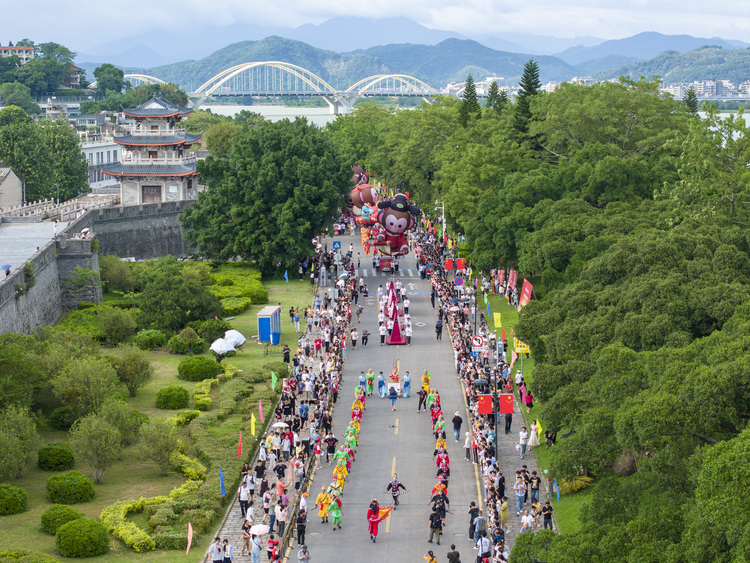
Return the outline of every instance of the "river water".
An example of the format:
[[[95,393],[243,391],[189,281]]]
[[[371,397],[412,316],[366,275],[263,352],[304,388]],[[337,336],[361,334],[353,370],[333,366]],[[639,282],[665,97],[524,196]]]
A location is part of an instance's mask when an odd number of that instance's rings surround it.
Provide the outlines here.
[[[323,128],[326,124],[335,120],[336,116],[329,113],[329,108],[290,107],[269,105],[236,105],[214,104],[202,104],[199,109],[209,109],[215,114],[233,117],[242,110],[246,110],[254,112],[273,122],[285,119],[293,120],[297,117],[306,117],[307,121]]]

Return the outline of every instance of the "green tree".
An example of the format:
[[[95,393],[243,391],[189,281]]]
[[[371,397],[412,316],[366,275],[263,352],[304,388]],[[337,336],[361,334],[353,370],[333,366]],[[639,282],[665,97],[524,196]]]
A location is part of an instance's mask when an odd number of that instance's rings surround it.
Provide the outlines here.
[[[170,466],[170,462],[174,455],[180,451],[181,445],[176,428],[173,422],[167,419],[161,418],[152,418],[141,430],[141,450],[144,457],[153,461],[159,466],[162,476],[166,476]]]
[[[36,452],[41,442],[36,426],[36,422],[27,407],[22,407],[15,405],[7,405],[0,414],[0,445],[3,449],[4,454],[0,459],[0,481],[7,481],[22,477],[30,463],[35,461]]]
[[[218,158],[224,158],[228,157],[234,140],[243,130],[242,126],[231,122],[223,122],[212,125],[208,131],[204,136],[207,148],[212,155]]]
[[[121,93],[125,87],[124,74],[123,70],[109,63],[105,63],[95,69],[93,73],[97,83],[97,89],[101,92],[108,92]]]
[[[486,102],[486,107],[492,110],[495,114],[500,115],[508,102],[507,92],[504,91],[500,92],[497,82],[493,81],[490,85]]]
[[[40,126],[32,122],[17,122],[0,128],[0,161],[4,166],[12,168],[21,180],[25,182],[27,201],[36,201],[48,198],[55,192],[50,178],[54,175],[52,156],[47,148],[46,141]]]
[[[76,54],[63,45],[52,42],[48,42],[44,43],[38,44],[35,47],[35,59],[51,60],[65,65],[72,64]]]
[[[222,307],[217,298],[198,282],[184,278],[181,274],[182,267],[175,258],[169,257],[155,262],[152,267],[141,273],[141,281],[144,287],[139,303],[141,310],[140,322],[146,328],[155,328],[173,331],[177,331],[186,326],[188,322],[206,320],[222,314]]]
[[[144,414],[137,411],[124,400],[118,398],[114,398],[106,401],[98,412],[98,415],[114,426],[118,431],[120,435],[120,442],[123,447],[134,444],[138,441],[140,429],[144,422],[148,417]]]
[[[121,436],[116,427],[98,414],[91,414],[76,421],[70,431],[70,443],[76,454],[76,459],[85,463],[92,469],[95,483],[102,483],[105,472],[119,459],[122,451]]]
[[[513,126],[520,138],[525,138],[528,132],[530,123],[532,119],[531,104],[531,99],[540,92],[541,84],[539,77],[539,67],[537,62],[531,59],[525,64],[521,80],[519,84],[520,89],[516,97],[514,112]]]
[[[472,116],[477,118],[481,117],[481,107],[478,101],[475,83],[474,83],[472,75],[468,75],[466,81],[461,103],[459,107],[459,122],[462,127],[467,127]]]
[[[130,312],[116,307],[107,307],[101,309],[98,314],[100,329],[106,343],[111,346],[119,344],[136,332],[137,325]]]
[[[210,188],[200,194],[198,202],[186,209],[181,219],[187,237],[203,254],[220,259],[238,257],[256,262],[260,270],[268,274],[291,267],[311,252],[309,240],[329,224],[350,185],[345,166],[331,142],[324,133],[304,120],[299,119],[294,122],[285,121],[269,123],[244,131],[235,141],[228,161],[208,157],[199,167]]]
[[[683,98],[683,102],[687,109],[690,114],[694,115],[698,115],[699,106],[698,99],[694,88],[691,86],[685,94]]]
[[[47,148],[52,159],[53,166],[52,183],[59,187],[59,193],[60,201],[68,200],[88,191],[88,164],[81,150],[80,142],[75,130],[71,128],[69,122],[63,118],[55,120],[42,120],[40,124]]]
[[[21,122],[28,122],[30,119],[25,110],[20,107],[14,105],[10,105],[7,107],[0,109],[0,128],[9,125]]]
[[[97,411],[104,403],[110,397],[116,392],[118,385],[117,375],[114,369],[106,360],[91,356],[69,360],[61,371],[52,382],[52,388],[55,396],[72,409],[81,417]]]
[[[234,122],[239,125],[250,127],[255,127],[261,125],[265,122],[265,118],[257,112],[253,112],[248,110],[242,110],[234,116]]]
[[[138,389],[148,383],[153,376],[154,372],[153,366],[149,360],[149,354],[134,346],[126,345],[122,345],[118,348],[121,350],[121,356],[114,358],[114,366],[119,380],[125,384],[129,392],[131,397],[135,397]]]
[[[63,82],[68,67],[66,63],[57,62],[54,58],[35,58],[16,69],[15,74],[17,81],[27,86],[30,90],[32,96],[39,96],[54,93]]]
[[[41,385],[43,378],[43,371],[40,365],[42,357],[45,357],[44,346],[39,344],[33,336],[6,333],[0,336],[0,407],[15,405],[26,407],[31,405],[35,388]]]
[[[100,271],[77,266],[69,277],[63,281],[61,285],[71,294],[76,297],[85,299],[97,304],[97,308],[102,299],[101,292],[101,288],[102,284],[100,276]]]
[[[6,106],[16,106],[22,109],[29,115],[36,115],[41,113],[41,108],[32,100],[31,91],[27,86],[18,82],[8,82],[0,86],[0,98],[6,107],[5,110],[10,109]],[[0,126],[7,124],[0,121]]]
[[[129,263],[123,261],[116,255],[99,256],[100,275],[101,279],[105,285],[108,292],[114,289],[124,292],[128,292],[132,291],[135,284],[135,277]]]

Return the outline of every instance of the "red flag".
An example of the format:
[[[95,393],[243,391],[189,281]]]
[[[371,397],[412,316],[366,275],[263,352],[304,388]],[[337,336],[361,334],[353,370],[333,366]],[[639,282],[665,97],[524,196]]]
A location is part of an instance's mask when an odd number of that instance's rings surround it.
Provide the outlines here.
[[[492,395],[488,394],[484,394],[482,395],[478,395],[477,399],[478,409],[478,413],[481,415],[488,415],[493,413]]]
[[[456,268],[459,269],[465,269],[466,265],[466,259],[464,258],[457,258],[456,263]]]
[[[186,555],[188,555],[192,543],[193,537],[193,529],[191,524],[189,521],[188,525],[187,540],[187,546]]]
[[[448,258],[446,259],[445,260],[445,269],[448,270],[453,270],[453,260],[449,258]]]
[[[511,269],[509,273],[508,283],[510,288],[515,288],[517,284],[518,272],[517,270],[513,269]]]
[[[237,453],[237,457],[241,457],[242,453],[242,434],[240,431],[239,440],[239,441]]]
[[[499,394],[499,410],[500,414],[512,414],[514,409],[513,404],[513,394]]]
[[[500,269],[498,273],[499,280],[498,285],[502,285],[504,280],[504,275],[505,273],[503,269]]]
[[[504,343],[506,340],[506,330],[504,329],[502,329],[502,339]]]
[[[262,399],[259,399],[259,418],[262,423],[264,420],[264,418],[262,406]]]
[[[519,300],[519,305],[524,306],[531,300],[533,288],[532,284],[526,279],[524,279],[521,294]]]
[[[394,506],[386,506],[388,507],[383,507],[379,508],[379,511],[378,515],[380,520],[385,519],[390,513],[393,510]]]

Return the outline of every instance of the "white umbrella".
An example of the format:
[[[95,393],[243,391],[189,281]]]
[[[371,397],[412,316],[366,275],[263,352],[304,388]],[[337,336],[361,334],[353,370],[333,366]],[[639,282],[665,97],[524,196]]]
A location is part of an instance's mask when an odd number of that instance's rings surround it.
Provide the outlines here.
[[[235,347],[243,345],[245,343],[246,339],[239,331],[231,329],[233,330],[226,331],[224,339],[231,345]]]
[[[289,426],[289,425],[283,422],[277,422],[272,425],[272,428],[288,428]]]
[[[253,535],[262,535],[268,533],[270,529],[270,525],[260,524],[256,524],[250,528],[250,534]]]
[[[224,355],[231,351],[236,351],[233,345],[229,342],[223,338],[219,338],[210,345],[210,350],[220,355]]]

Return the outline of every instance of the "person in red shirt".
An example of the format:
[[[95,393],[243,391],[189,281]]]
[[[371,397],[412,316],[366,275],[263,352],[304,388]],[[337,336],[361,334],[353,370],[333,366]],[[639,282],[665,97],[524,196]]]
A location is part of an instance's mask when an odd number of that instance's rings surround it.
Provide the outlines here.
[[[269,561],[274,561],[279,560],[274,558],[274,551],[278,558],[278,552],[277,548],[281,542],[275,538],[274,534],[271,534],[267,542],[267,552]]]

